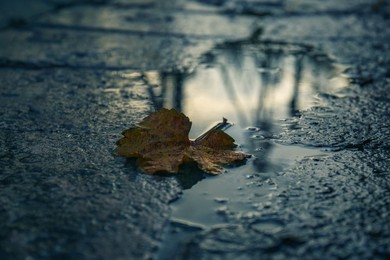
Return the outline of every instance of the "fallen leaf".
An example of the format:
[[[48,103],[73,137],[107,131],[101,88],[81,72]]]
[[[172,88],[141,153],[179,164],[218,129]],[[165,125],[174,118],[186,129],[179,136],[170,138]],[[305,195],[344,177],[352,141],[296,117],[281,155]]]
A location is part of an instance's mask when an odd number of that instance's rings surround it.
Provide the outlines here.
[[[234,139],[224,132],[216,128],[211,129],[199,138],[194,141],[189,140],[188,135],[191,128],[191,122],[187,116],[172,109],[162,109],[144,118],[137,127],[128,129],[123,132],[124,137],[117,141],[116,153],[120,156],[128,158],[137,158],[137,164],[145,173],[154,174],[162,172],[177,173],[181,164],[188,162],[196,162],[200,169],[210,174],[219,174],[223,172],[221,165],[244,161],[248,156],[243,153],[234,151]]]

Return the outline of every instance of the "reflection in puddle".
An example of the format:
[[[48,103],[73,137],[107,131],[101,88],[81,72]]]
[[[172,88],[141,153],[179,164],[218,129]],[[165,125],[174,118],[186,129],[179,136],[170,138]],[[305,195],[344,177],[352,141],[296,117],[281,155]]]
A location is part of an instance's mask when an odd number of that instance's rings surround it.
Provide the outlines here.
[[[163,72],[153,71],[145,72],[143,76],[149,87],[149,91],[153,104],[156,109],[163,107],[174,108],[185,113],[193,122],[190,137],[195,138],[224,117],[236,125],[227,131],[236,141],[244,151],[253,154],[255,158],[252,162],[257,173],[277,172],[289,164],[288,155],[278,160],[277,154],[289,152],[303,156],[305,148],[294,147],[295,152],[285,146],[275,144],[282,119],[298,116],[301,111],[312,106],[316,94],[324,92],[333,92],[347,85],[347,79],[339,76],[343,68],[335,66],[328,57],[305,46],[278,43],[258,44],[242,42],[234,42],[221,45],[203,56],[202,63],[192,71],[184,72]],[[308,149],[308,154],[312,154],[312,150]]]
[[[225,117],[243,128],[254,125],[264,131],[270,131],[275,120],[298,115],[300,110],[309,108],[312,104],[314,95],[321,92],[332,92],[347,84],[347,79],[340,77],[340,73],[343,68],[338,68],[325,56],[299,46],[271,45],[260,45],[237,43],[223,44],[204,56],[204,62],[191,72],[161,72],[149,71],[144,74],[145,78],[149,85],[153,103],[156,108],[164,107],[169,108],[173,107],[183,112],[191,118],[193,125],[190,135],[193,139],[211,124]]]
[[[323,151],[306,147],[281,145],[277,142],[279,130],[283,125],[283,119],[300,115],[301,111],[313,105],[316,93],[333,92],[347,85],[347,79],[340,76],[343,68],[335,66],[328,57],[303,46],[272,43],[264,44],[254,44],[242,42],[223,44],[203,56],[202,63],[192,71],[184,72],[159,72],[153,71],[145,72],[142,77],[149,87],[149,93],[155,108],[175,108],[185,113],[193,122],[190,138],[194,138],[224,117],[236,125],[226,130],[241,147],[238,148],[254,156],[244,166],[228,169],[227,173],[216,177],[208,177],[206,181],[201,181],[204,177],[192,169],[186,169],[182,177],[178,179],[185,190],[182,197],[172,204],[172,224],[167,234],[168,244],[176,246],[185,235],[216,224],[226,223],[233,212],[248,212],[267,203],[269,199],[283,184],[283,180],[278,179],[278,173],[298,160],[308,156],[314,157],[323,156]],[[160,251],[160,255],[169,255],[176,250],[168,246]]]

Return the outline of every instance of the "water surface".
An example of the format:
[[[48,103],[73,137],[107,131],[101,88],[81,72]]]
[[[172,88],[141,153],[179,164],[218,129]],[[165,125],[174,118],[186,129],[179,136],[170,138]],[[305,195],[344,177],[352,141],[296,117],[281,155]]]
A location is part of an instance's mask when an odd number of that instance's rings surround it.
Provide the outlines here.
[[[226,132],[232,136],[238,145],[237,149],[252,155],[244,165],[227,168],[224,174],[217,176],[208,176],[192,167],[184,167],[182,174],[178,178],[184,189],[181,198],[171,204],[172,208],[171,224],[167,231],[164,246],[160,254],[164,258],[173,254],[179,244],[183,244],[192,233],[218,225],[229,223],[232,215],[253,211],[262,206],[277,192],[288,187],[288,181],[279,175],[283,170],[293,165],[295,161],[310,157],[327,156],[325,151],[311,147],[281,144],[278,140],[281,131],[293,126],[286,123],[285,119],[300,116],[300,111],[308,109],[316,103],[316,96],[320,93],[334,93],[347,85],[347,80],[342,74],[343,67],[333,63],[329,57],[307,46],[279,43],[232,42],[220,45],[202,57],[199,65],[191,70],[166,72],[152,71],[146,72],[143,76],[149,87],[152,102],[156,109],[163,107],[174,108],[183,112],[193,121],[190,137],[195,138],[224,117],[234,124]]]

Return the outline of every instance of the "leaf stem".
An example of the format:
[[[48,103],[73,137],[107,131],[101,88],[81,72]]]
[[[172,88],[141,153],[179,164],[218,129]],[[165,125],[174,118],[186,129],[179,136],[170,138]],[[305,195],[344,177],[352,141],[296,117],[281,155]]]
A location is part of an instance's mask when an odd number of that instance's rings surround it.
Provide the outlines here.
[[[234,124],[229,123],[227,119],[223,117],[222,122],[219,122],[211,128],[203,133],[194,140],[194,143],[201,141],[203,139],[211,133],[211,132],[219,130],[225,131]]]

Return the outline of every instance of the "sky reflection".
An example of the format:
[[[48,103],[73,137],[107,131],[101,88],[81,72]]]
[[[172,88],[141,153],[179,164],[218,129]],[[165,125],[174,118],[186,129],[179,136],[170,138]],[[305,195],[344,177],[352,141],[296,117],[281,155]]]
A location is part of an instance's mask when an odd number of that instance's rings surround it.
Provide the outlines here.
[[[290,48],[276,44],[253,44],[242,42],[222,44],[203,56],[203,62],[194,70],[188,73],[178,72],[149,72],[145,74],[150,86],[154,86],[150,91],[155,108],[175,108],[185,113],[194,122],[190,135],[193,139],[210,126],[224,117],[242,128],[257,127],[264,131],[271,131],[275,121],[281,119],[299,115],[300,111],[309,108],[313,102],[315,95],[321,92],[332,92],[347,85],[347,79],[339,76],[342,68],[333,65],[327,56],[314,53],[307,49],[297,46],[290,46]]]

